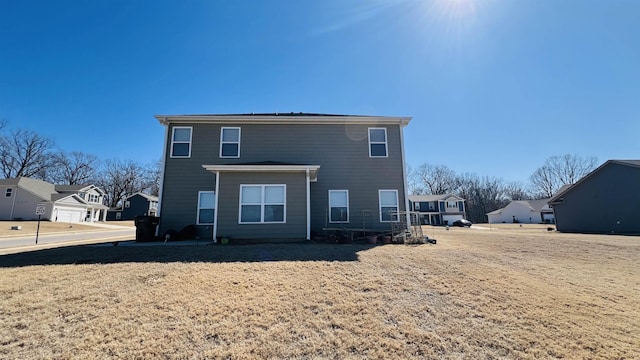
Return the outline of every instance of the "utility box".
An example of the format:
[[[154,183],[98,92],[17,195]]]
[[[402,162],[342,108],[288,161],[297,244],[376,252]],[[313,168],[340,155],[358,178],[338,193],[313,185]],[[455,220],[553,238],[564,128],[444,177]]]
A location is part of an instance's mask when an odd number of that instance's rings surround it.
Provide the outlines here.
[[[136,242],[147,242],[156,240],[156,229],[159,223],[159,217],[151,216],[137,216],[134,218],[136,229]]]

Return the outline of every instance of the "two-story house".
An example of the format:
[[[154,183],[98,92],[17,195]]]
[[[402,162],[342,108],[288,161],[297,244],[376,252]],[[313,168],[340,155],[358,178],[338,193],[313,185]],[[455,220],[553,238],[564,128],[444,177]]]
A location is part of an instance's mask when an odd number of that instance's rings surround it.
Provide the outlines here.
[[[465,200],[459,196],[448,194],[442,195],[410,195],[409,198],[411,211],[419,213],[420,223],[424,225],[451,225],[454,221],[465,218]]]
[[[276,114],[203,115],[157,115],[156,119],[166,128],[159,212],[160,219],[159,234],[195,223],[202,238],[226,237],[240,239],[310,239],[312,233],[321,233],[328,228],[387,230],[398,220],[398,216],[408,208],[403,147],[403,129],[412,119],[407,117],[357,116],[296,113]]]
[[[132,220],[137,216],[157,216],[159,197],[142,193],[136,193],[124,199],[122,206],[114,209],[110,209],[108,212],[107,220]]]
[[[16,178],[0,179],[0,220],[35,220],[39,218],[35,211],[38,205],[44,206],[44,214],[39,215],[42,220],[46,220],[62,222],[105,221],[107,208],[103,203],[104,192],[94,185],[55,185],[41,180],[22,177]]]

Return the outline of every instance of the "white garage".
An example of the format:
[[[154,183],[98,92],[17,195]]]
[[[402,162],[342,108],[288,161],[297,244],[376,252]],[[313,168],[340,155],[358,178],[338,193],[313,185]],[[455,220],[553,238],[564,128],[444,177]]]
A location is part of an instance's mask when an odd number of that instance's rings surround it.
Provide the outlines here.
[[[463,219],[463,215],[459,214],[454,214],[456,215],[442,215],[442,219],[444,224],[446,224],[450,225],[457,220],[459,220]]]
[[[73,223],[82,222],[86,214],[86,209],[82,209],[66,207],[56,207],[54,209],[52,221],[61,222],[66,222]]]

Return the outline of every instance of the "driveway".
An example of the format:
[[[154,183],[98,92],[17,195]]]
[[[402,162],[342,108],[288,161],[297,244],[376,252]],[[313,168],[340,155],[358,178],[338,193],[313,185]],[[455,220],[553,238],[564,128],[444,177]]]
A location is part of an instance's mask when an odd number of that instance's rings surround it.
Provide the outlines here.
[[[35,234],[30,234],[26,236],[0,236],[0,255],[5,254],[37,250],[55,247],[75,245],[93,244],[117,241],[134,240],[136,230],[134,226],[124,226],[100,223],[82,223],[82,225],[90,225],[91,229],[85,229],[78,231],[74,231],[51,233],[39,233],[37,245]]]

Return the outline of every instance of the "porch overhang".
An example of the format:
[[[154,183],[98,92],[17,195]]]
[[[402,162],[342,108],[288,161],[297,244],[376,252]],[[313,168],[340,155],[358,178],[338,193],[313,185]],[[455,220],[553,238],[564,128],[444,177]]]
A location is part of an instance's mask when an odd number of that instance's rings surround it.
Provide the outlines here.
[[[213,173],[232,172],[280,172],[284,173],[291,172],[296,172],[309,173],[309,180],[312,182],[317,182],[317,176],[320,166],[321,165],[201,165],[204,169]]]

